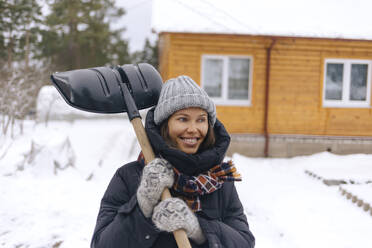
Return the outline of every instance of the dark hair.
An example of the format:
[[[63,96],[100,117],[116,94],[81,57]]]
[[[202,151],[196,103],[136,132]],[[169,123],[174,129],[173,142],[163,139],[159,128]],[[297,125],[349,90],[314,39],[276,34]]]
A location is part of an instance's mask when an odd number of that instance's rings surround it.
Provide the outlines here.
[[[208,131],[205,138],[199,148],[198,151],[202,151],[213,147],[215,143],[215,136],[214,129],[209,120],[208,122]],[[178,148],[175,146],[177,145],[173,143],[169,135],[169,131],[168,122],[169,118],[168,118],[161,123],[160,128],[160,133],[163,138],[168,145],[173,148]]]

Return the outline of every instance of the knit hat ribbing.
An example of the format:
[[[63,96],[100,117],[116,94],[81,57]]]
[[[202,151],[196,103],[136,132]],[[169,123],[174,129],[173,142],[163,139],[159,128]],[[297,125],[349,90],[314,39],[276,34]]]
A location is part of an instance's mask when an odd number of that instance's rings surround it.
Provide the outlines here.
[[[159,98],[157,106],[155,107],[154,118],[155,123],[158,125],[170,116],[177,111],[185,108],[194,107],[199,107],[205,110],[208,114],[210,122],[213,126],[216,120],[216,108],[214,103],[209,97],[206,92],[193,81],[190,77],[186,76],[180,76],[169,80],[163,85]]]

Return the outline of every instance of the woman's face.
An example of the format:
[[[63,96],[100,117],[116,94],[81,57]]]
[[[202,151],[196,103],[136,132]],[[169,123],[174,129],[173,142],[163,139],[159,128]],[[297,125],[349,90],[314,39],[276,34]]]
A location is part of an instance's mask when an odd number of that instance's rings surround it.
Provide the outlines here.
[[[204,140],[207,134],[208,130],[208,115],[206,111],[200,108],[195,107],[191,107],[177,111],[169,118],[168,122],[168,126],[169,136],[173,144],[175,144],[178,149],[188,154],[193,154],[197,152],[201,144]]]

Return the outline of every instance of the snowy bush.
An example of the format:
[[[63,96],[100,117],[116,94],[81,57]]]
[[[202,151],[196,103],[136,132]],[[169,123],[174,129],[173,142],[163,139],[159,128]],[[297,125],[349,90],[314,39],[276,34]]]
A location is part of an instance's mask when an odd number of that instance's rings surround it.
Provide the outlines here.
[[[98,114],[80,110],[75,108],[68,105],[60,94],[57,90],[53,85],[44,85],[40,90],[37,100],[36,115],[37,121],[42,122],[47,122],[50,120],[63,120],[72,121],[78,119],[95,119],[118,118],[123,118],[124,114]]]
[[[16,123],[19,123],[22,132],[22,121],[17,122],[17,120],[23,120],[25,117],[34,113],[36,98],[39,90],[46,80],[45,70],[33,68],[25,69],[21,67],[11,70],[10,70],[3,66],[0,69],[0,98],[1,130],[2,134],[7,134],[10,130],[12,137]]]
[[[75,163],[76,157],[75,153],[71,146],[71,143],[68,137],[64,140],[57,141],[52,141],[48,143],[44,144],[39,144],[32,140],[30,150],[23,154],[24,158],[17,166],[17,170],[20,171],[28,170],[36,176],[44,176],[49,177],[53,175],[58,175],[59,172],[67,169],[71,167],[75,167]]]

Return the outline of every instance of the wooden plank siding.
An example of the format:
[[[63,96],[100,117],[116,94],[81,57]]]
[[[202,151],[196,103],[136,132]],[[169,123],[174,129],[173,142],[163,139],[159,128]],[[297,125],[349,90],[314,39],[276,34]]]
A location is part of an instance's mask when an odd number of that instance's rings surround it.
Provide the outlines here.
[[[363,59],[372,60],[372,41],[282,37],[206,34],[172,33],[161,33],[159,37],[160,45],[160,64],[159,69],[164,80],[181,75],[191,76],[199,85],[201,81],[201,63],[203,54],[220,55],[247,55],[253,58],[251,106],[217,106],[218,117],[225,125],[230,133],[264,134],[264,127],[265,92],[267,48],[275,40],[271,55],[271,65],[270,76],[268,130],[270,134],[288,134],[346,136],[372,136],[372,108],[324,108],[322,105],[324,62],[326,58]]]

